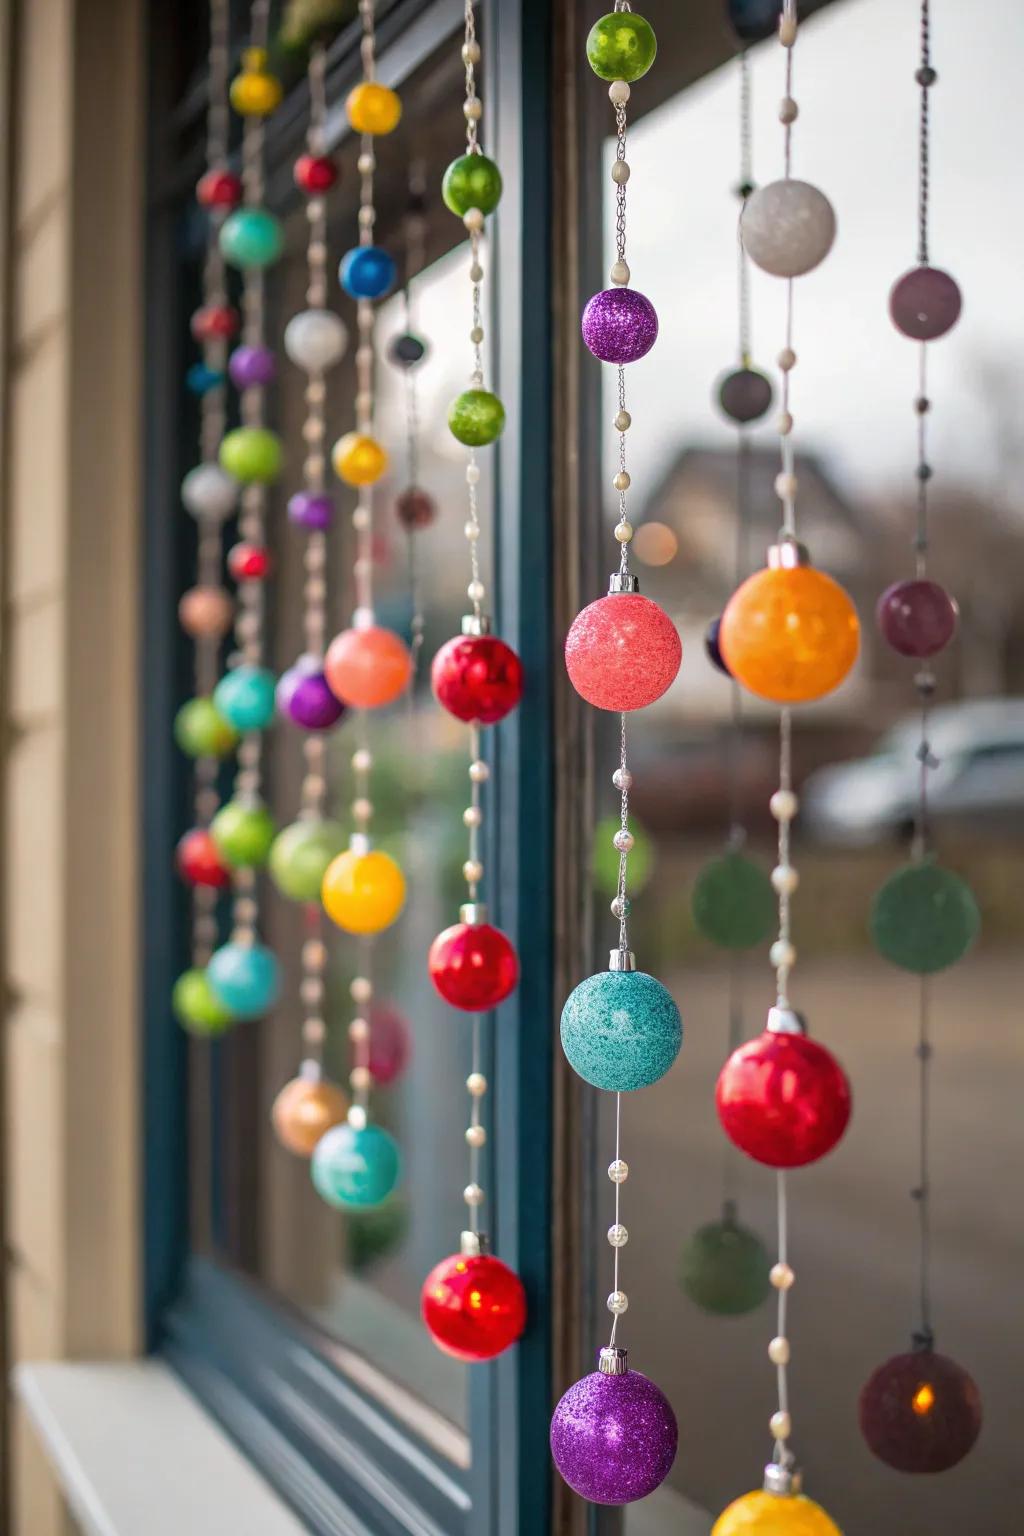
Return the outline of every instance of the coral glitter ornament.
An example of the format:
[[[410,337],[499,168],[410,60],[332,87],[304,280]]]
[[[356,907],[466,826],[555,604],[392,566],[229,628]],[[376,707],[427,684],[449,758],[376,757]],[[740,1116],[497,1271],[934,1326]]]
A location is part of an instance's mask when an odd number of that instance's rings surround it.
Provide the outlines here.
[[[642,1373],[628,1369],[626,1350],[609,1347],[600,1352],[599,1369],[573,1384],[557,1404],[551,1424],[550,1441],[554,1462],[567,1484],[584,1499],[600,1505],[622,1505],[646,1497],[663,1483],[673,1465],[679,1439],[674,1412],[661,1390]]]
[[[467,1250],[443,1259],[428,1275],[421,1290],[421,1312],[428,1331],[441,1351],[467,1363],[493,1359],[518,1340],[526,1325],[526,1298],[521,1280],[505,1263],[481,1249],[482,1240],[467,1232],[463,1237]]]
[[[935,1474],[951,1469],[966,1457],[973,1448],[982,1428],[982,1404],[977,1386],[968,1373],[955,1362],[925,1345],[887,1360],[872,1375],[861,1392],[859,1407],[860,1431],[873,1454],[895,1470],[913,1474]]]
[[[519,962],[512,944],[504,933],[486,921],[485,911],[480,903],[467,903],[461,909],[461,921],[445,930],[433,941],[428,956],[428,968],[431,979],[440,996],[451,1005],[468,1012],[485,1012],[497,1006],[514,991],[519,979]]]
[[[515,652],[502,640],[487,633],[465,633],[447,642],[435,656],[430,673],[435,698],[449,713],[465,723],[494,724],[505,718],[519,704],[523,690],[523,674],[521,662]]]
[[[677,630],[660,606],[635,590],[615,590],[587,606],[574,620],[565,642],[565,659],[569,676],[578,694],[594,706],[619,713],[648,707],[668,690],[678,673],[683,652]],[[612,577],[614,589],[620,578]]]

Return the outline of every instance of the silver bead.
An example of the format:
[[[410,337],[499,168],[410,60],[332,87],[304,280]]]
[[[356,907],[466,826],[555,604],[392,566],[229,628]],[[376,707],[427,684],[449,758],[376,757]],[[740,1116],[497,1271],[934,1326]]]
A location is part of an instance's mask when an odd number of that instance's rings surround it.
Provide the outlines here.
[[[481,537],[481,530],[479,524],[468,519],[464,526],[464,535],[468,542],[476,542]]]
[[[609,1228],[607,1234],[607,1238],[610,1245],[615,1248],[621,1248],[625,1246],[628,1241],[628,1232],[625,1226],[619,1223],[615,1223]]]
[[[634,781],[632,773],[626,768],[620,768],[615,770],[612,776],[613,786],[621,791],[628,791],[632,786]]]
[[[611,1181],[616,1184],[622,1184],[627,1180],[629,1172],[628,1164],[623,1159],[617,1159],[610,1164],[608,1168],[608,1176]]]
[[[621,853],[627,853],[634,847],[635,839],[632,833],[627,828],[620,828],[615,834],[613,838],[613,846]]]
[[[631,910],[631,903],[628,897],[620,899],[617,895],[610,904],[610,909],[613,916],[619,919],[625,916],[628,916]]]
[[[470,266],[469,273],[469,279],[475,284],[480,283],[483,279],[484,275],[484,271],[482,267],[479,263],[474,263]]]
[[[628,1309],[629,1304],[627,1295],[624,1291],[618,1290],[613,1292],[608,1296],[606,1305],[609,1311],[617,1316],[624,1314]]]

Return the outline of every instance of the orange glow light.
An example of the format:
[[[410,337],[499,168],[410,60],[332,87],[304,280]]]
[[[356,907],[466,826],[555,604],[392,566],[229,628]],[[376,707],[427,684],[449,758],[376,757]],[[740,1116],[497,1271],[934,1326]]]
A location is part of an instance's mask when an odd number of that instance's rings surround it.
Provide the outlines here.
[[[926,1416],[935,1405],[936,1397],[934,1390],[930,1384],[924,1383],[915,1394],[912,1400],[912,1406],[915,1413],[920,1416]]]

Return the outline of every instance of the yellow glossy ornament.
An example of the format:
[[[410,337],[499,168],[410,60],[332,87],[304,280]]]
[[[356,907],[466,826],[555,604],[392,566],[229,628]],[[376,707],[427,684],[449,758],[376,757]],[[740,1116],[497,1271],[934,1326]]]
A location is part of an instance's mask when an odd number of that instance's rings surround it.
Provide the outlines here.
[[[713,1527],[712,1536],[843,1536],[838,1526],[817,1503],[801,1495],[780,1495],[757,1489],[739,1498],[724,1511]]]
[[[847,677],[858,655],[860,626],[854,605],[844,589],[828,575],[811,567],[801,546],[785,542],[769,551],[769,566],[746,580],[732,596],[724,611],[718,634],[718,645],[730,674],[752,693],[781,705],[814,701],[831,692]]]
[[[393,90],[376,82],[363,82],[354,87],[346,101],[346,111],[350,125],[358,133],[376,136],[388,135],[397,127],[402,115],[402,106],[400,98]]]
[[[363,852],[350,848],[336,857],[325,871],[321,894],[323,905],[330,919],[344,931],[355,934],[375,934],[389,927],[401,912],[405,898],[405,881],[401,869],[391,856],[379,850]]]
[[[250,48],[243,51],[241,71],[232,82],[230,88],[230,103],[238,114],[245,117],[265,117],[274,112],[281,103],[283,92],[280,81],[268,71],[268,52],[261,48]]]
[[[348,1100],[341,1088],[325,1079],[299,1076],[286,1083],[277,1096],[271,1110],[272,1124],[279,1143],[287,1150],[299,1156],[310,1158],[318,1141],[326,1131],[345,1120],[348,1109]]]
[[[349,485],[357,487],[373,484],[387,472],[389,461],[387,452],[377,440],[370,436],[356,432],[349,432],[337,441],[332,452],[332,460],[335,472],[342,481]]]

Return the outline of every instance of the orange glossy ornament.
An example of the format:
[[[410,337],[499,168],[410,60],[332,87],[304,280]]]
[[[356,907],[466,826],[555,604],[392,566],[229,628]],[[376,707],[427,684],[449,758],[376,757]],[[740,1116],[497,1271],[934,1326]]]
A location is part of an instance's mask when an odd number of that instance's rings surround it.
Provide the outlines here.
[[[187,634],[194,638],[220,638],[227,633],[232,624],[234,612],[234,602],[230,594],[221,587],[213,585],[198,585],[185,592],[180,600],[178,610],[180,623]]]
[[[368,709],[388,706],[405,692],[412,675],[412,659],[407,646],[397,634],[379,625],[346,629],[334,638],[325,654],[324,671],[330,689],[341,702],[353,708]]]
[[[782,705],[808,702],[821,698],[836,688],[848,675],[858,655],[860,628],[854,605],[844,589],[828,575],[811,567],[805,550],[794,541],[785,541],[769,550],[769,565],[743,583],[731,598],[723,614],[718,635],[719,647],[730,674],[753,694]]]
[[[280,1144],[287,1150],[298,1156],[309,1158],[318,1142],[328,1129],[344,1121],[348,1111],[348,1098],[339,1086],[320,1077],[300,1075],[285,1084],[275,1099],[271,1111],[273,1129]]]

